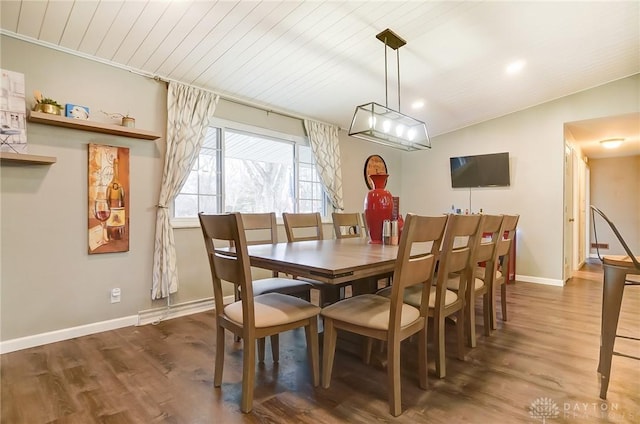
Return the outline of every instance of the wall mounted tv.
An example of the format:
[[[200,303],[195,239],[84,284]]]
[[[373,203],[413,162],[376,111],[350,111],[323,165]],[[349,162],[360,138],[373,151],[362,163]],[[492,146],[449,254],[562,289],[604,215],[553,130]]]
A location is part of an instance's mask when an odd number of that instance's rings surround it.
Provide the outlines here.
[[[451,182],[453,188],[510,186],[509,157],[508,151],[503,153],[498,153],[470,156],[450,157]]]

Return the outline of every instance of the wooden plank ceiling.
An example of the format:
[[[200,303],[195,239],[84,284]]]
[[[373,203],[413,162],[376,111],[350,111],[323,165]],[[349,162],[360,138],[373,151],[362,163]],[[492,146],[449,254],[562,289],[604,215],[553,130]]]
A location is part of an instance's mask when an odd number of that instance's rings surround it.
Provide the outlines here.
[[[385,105],[384,46],[374,35],[388,27],[407,41],[407,45],[399,49],[401,110],[425,122],[432,136],[503,115],[640,72],[640,3],[636,1],[604,2],[492,2],[362,1],[121,1],[117,0],[47,1],[1,1],[1,33],[39,42],[161,77],[211,89],[224,95],[349,128],[355,105],[376,101]],[[389,49],[388,106],[398,109],[396,53]],[[526,62],[521,73],[508,76],[504,67],[517,59]],[[421,110],[410,107],[416,99],[425,102]]]

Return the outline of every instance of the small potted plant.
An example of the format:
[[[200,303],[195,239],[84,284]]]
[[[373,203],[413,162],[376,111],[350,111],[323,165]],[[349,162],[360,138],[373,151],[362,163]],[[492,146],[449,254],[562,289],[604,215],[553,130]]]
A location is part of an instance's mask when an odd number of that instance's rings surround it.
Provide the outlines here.
[[[108,117],[111,119],[120,119],[121,121],[121,125],[125,127],[135,128],[135,120],[132,116],[131,118],[127,112],[127,114],[115,113],[109,113],[104,111],[100,111],[103,113]]]
[[[36,103],[34,110],[35,111],[51,114],[60,115],[63,107],[54,100],[50,98],[44,97],[39,90],[34,90],[34,96]]]

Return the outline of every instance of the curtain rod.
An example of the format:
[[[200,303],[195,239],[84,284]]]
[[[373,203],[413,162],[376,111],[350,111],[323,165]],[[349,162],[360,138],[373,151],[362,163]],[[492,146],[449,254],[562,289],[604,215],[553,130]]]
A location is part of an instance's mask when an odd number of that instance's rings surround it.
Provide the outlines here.
[[[133,68],[108,60],[97,57],[48,42],[39,40],[0,28],[0,35],[3,35],[33,44],[59,51],[96,62],[120,69],[161,82],[173,82],[183,84],[188,86],[215,93],[225,100],[238,104],[262,110],[268,113],[274,113],[283,116],[303,121],[309,119],[326,125],[335,126],[341,129],[339,125],[328,123],[304,116],[271,108],[266,105],[244,99],[226,94],[217,93],[207,88],[202,87],[149,73],[145,71]]]
[[[254,102],[227,94],[223,94],[215,92],[210,89],[192,84],[184,83],[184,82],[153,74],[138,70],[128,69],[130,72],[165,83],[174,82],[214,93],[220,96],[224,100],[244,106],[246,106],[262,110],[268,113],[273,113],[278,115],[303,121],[306,120],[313,120],[323,124],[337,127],[341,129],[339,125],[329,123],[308,117],[275,109],[260,103]]]

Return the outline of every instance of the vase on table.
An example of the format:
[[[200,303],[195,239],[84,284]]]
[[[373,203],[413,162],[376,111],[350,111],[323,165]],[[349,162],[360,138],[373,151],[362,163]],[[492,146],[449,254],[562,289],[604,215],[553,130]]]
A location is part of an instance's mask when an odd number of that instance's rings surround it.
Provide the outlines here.
[[[391,193],[385,189],[388,176],[388,174],[373,174],[369,176],[373,182],[374,188],[369,191],[366,196],[364,202],[365,219],[366,219],[370,237],[370,243],[375,244],[382,244],[382,238],[383,224],[384,220],[391,220],[393,209],[393,199]]]

